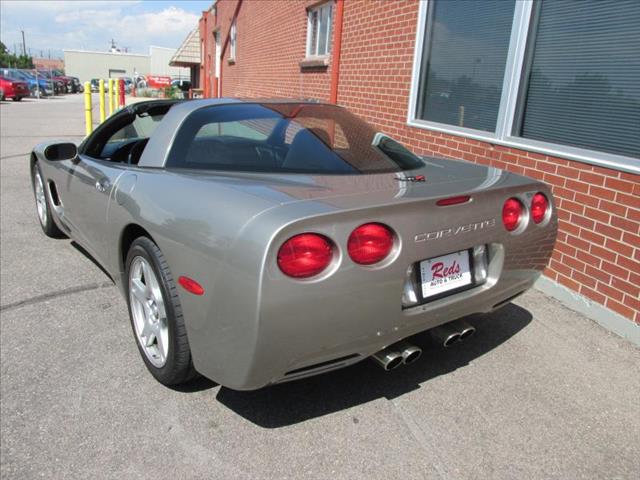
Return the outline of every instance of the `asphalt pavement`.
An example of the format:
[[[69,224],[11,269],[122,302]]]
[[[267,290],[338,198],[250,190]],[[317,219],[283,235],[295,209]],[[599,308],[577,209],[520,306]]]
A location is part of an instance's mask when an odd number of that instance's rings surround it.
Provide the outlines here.
[[[82,95],[0,104],[0,472],[2,479],[62,478],[166,479],[309,479],[519,479],[640,478],[640,349],[535,290],[493,314],[469,319],[479,329],[473,338],[446,350],[419,336],[414,340],[426,350],[422,358],[412,365],[387,373],[369,361],[329,374],[250,392],[236,392],[202,379],[184,389],[169,389],[157,383],[146,371],[134,343],[124,301],[104,273],[72,241],[47,239],[39,228],[29,179],[28,154],[36,142],[56,138],[80,141],[84,132]]]

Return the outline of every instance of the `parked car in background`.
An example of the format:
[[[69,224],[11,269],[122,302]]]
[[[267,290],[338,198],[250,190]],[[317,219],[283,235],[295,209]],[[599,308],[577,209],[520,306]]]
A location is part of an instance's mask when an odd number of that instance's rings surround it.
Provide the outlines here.
[[[99,79],[95,78],[94,78],[90,80],[90,84],[91,92],[98,92],[99,90]]]
[[[40,92],[40,96],[49,96],[54,95],[55,89],[54,82],[51,80],[43,77],[39,75],[36,78],[35,72],[28,70],[19,70],[24,76],[25,78],[29,79],[33,82],[34,86],[37,84],[39,88]],[[37,96],[37,90],[33,93]]]
[[[38,95],[38,90],[40,90],[40,96],[53,95],[53,84],[49,80],[42,78],[37,79],[27,71],[10,68],[0,68],[0,73],[3,77],[18,81],[22,81],[27,83],[30,92],[30,96],[34,97]]]
[[[71,78],[72,86],[72,93],[81,93],[85,90],[84,89],[78,77],[68,77]]]
[[[460,318],[496,310],[531,288],[549,262],[557,232],[557,217],[550,187],[538,180],[473,163],[417,155],[340,106],[308,102],[208,99],[189,101],[160,100],[133,104],[113,114],[80,144],[47,142],[34,147],[30,164],[37,214],[44,233],[51,237],[67,235],[82,245],[113,279],[128,303],[133,336],[146,367],[157,380],[166,385],[185,383],[199,373],[229,388],[247,390],[327,372],[371,357],[387,371],[416,361],[422,350],[405,338],[427,330],[446,346],[467,338],[476,329]]]
[[[30,96],[29,86],[26,82],[4,77],[0,77],[0,87],[3,91],[3,95],[4,99],[10,98],[14,101],[18,101],[22,100],[22,98]]]
[[[72,85],[72,81],[71,77],[65,76],[62,72],[54,70],[52,70],[53,79],[61,81],[64,85],[64,91],[61,93],[72,93],[73,88]]]
[[[66,93],[66,86],[65,82],[61,79],[54,76],[50,71],[44,70],[38,70],[33,73],[52,81],[54,89],[54,94],[57,95],[61,94]]]

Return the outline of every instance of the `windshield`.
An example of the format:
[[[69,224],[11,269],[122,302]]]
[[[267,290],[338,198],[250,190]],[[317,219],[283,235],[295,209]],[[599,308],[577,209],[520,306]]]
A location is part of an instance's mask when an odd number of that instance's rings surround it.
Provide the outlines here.
[[[391,138],[375,131],[372,127],[344,109],[336,106],[315,104],[277,103],[253,104],[243,103],[201,108],[188,116],[179,129],[167,160],[166,167],[197,169],[281,173],[330,174],[360,174],[394,172],[418,168],[424,165],[423,161]]]

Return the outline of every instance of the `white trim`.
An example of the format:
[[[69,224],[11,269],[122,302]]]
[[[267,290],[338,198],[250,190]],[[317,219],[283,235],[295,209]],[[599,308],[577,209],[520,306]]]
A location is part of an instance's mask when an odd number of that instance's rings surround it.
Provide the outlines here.
[[[70,49],[64,49],[63,54],[68,52],[71,53],[86,53],[91,54],[110,55],[120,57],[126,56],[139,57],[145,57],[147,58],[151,56],[148,54],[138,54],[126,52],[114,52],[94,51],[90,50]]]
[[[407,124],[413,127],[460,136],[493,144],[515,148],[567,159],[598,166],[635,174],[640,174],[640,159],[616,155],[603,152],[597,152],[569,146],[555,144],[516,137],[508,137],[500,139],[490,132],[486,132],[420,120],[409,120]]]
[[[409,101],[407,118],[407,122],[410,126],[415,118],[415,114],[417,103],[417,93],[419,82],[422,55],[424,40],[425,28],[428,3],[427,5],[427,0],[420,0],[418,15],[418,20],[414,50],[414,55],[412,73],[412,79],[410,89]]]
[[[614,154],[512,136],[512,130],[517,106],[533,6],[533,0],[516,0],[510,43],[505,68],[505,75],[495,132],[490,132],[423,120],[416,118],[417,101],[422,57],[424,48],[428,7],[428,2],[434,0],[420,0],[418,15],[411,84],[407,112],[407,124],[413,127],[456,135],[494,144],[506,146],[564,158],[603,167],[636,174],[640,174],[640,159]]]
[[[496,138],[504,138],[511,134],[513,122],[519,96],[519,91],[527,42],[527,37],[533,4],[528,1],[520,1],[515,4],[513,21],[509,47],[505,66],[505,70],[498,116],[496,122]]]

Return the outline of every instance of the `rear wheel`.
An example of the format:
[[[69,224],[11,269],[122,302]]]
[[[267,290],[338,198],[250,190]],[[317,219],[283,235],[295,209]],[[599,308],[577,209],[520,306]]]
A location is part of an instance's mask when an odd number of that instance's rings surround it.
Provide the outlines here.
[[[165,259],[159,248],[148,237],[140,237],[132,243],[127,256],[126,263],[129,315],[139,351],[149,371],[163,385],[174,385],[184,383],[198,376],[193,367],[182,310],[175,283]]]
[[[42,174],[38,163],[33,164],[32,180],[37,212],[40,225],[45,235],[54,238],[61,238],[65,236],[55,223],[53,218],[53,214],[46,191]]]
[[[14,96],[13,99],[13,101],[21,101],[22,99],[22,97]]]

